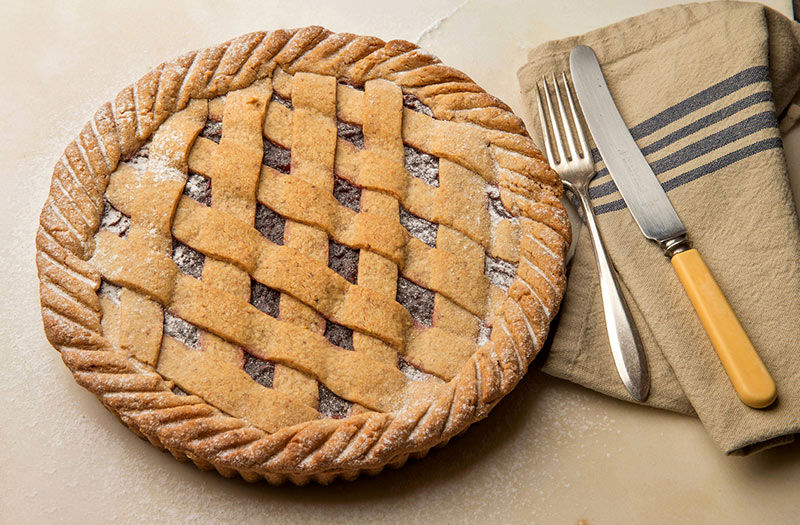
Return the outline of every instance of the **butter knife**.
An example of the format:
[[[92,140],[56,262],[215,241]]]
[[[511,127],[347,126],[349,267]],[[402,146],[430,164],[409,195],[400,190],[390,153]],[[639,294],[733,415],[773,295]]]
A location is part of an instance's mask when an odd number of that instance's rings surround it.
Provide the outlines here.
[[[692,248],[684,225],[678,216],[655,175],[631,135],[612,98],[594,51],[589,46],[576,46],[570,54],[570,68],[577,96],[581,104],[586,121],[602,157],[630,212],[646,238],[657,241],[674,268],[687,293],[710,340],[739,398],[747,405],[754,408],[766,408],[778,397],[774,382],[711,273],[697,250]]]

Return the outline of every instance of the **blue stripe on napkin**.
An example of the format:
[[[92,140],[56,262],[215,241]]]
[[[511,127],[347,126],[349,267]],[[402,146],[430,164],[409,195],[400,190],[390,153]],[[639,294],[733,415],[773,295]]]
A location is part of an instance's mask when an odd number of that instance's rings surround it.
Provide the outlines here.
[[[665,148],[671,145],[681,139],[719,122],[738,112],[760,103],[772,100],[772,95],[770,91],[762,91],[750,95],[727,106],[715,112],[705,116],[662,138],[646,146],[641,149],[642,153],[646,156]],[[605,167],[597,171],[595,179],[603,177],[608,175],[608,169]],[[602,160],[598,152],[595,162]]]
[[[782,148],[782,140],[778,137],[773,137],[759,141],[722,156],[704,165],[684,173],[661,184],[665,191],[669,191],[677,187],[714,172],[738,161],[761,152],[771,149]],[[624,200],[620,199],[594,207],[595,214],[600,214],[620,210],[627,207]]]
[[[681,118],[707,106],[716,100],[755,83],[769,81],[769,70],[764,65],[746,69],[670,107],[630,129],[632,136],[637,140],[648,136]],[[728,144],[768,128],[777,128],[778,121],[774,111],[765,111],[744,119],[651,163],[651,167],[656,175],[675,169],[697,158],[710,153]],[[773,100],[770,91],[761,91],[749,95],[707,115],[703,115],[695,121],[643,148],[642,152],[646,155],[659,151],[684,138],[757,104]],[[701,166],[680,174],[662,183],[662,187],[668,191],[721,169],[733,163],[766,150],[782,147],[781,139],[777,137],[757,141],[713,160]],[[590,188],[590,198],[599,198],[618,191],[612,179]],[[599,214],[620,210],[626,207],[623,199],[595,206],[595,212]],[[592,155],[596,163],[603,160],[595,148]],[[608,175],[607,167],[599,170],[596,178]]]

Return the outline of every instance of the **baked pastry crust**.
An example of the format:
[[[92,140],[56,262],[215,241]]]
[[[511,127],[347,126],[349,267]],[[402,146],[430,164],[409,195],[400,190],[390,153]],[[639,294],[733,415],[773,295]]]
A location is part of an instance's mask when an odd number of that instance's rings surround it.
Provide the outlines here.
[[[251,481],[321,483],[402,465],[409,457],[420,457],[485,416],[515,386],[542,345],[566,287],[564,262],[570,234],[559,180],[530,139],[520,119],[461,72],[444,65],[409,42],[333,33],[318,26],[294,30],[252,33],[160,65],[100,108],[57,163],[37,235],[37,261],[45,333],[77,380],[134,431],[181,460]],[[404,276],[437,293],[433,326],[420,328],[407,311],[384,296],[396,293],[396,277]],[[330,240],[361,251],[356,286],[319,262]],[[410,176],[402,166],[403,142],[440,158],[438,188]],[[282,389],[262,387],[241,371],[241,347],[287,371]],[[323,417],[303,400],[317,380],[355,404],[344,418]],[[284,246],[269,242],[251,226],[258,202],[286,218]],[[163,332],[161,316],[174,315],[201,327],[204,351],[198,352]],[[281,291],[281,320],[263,314],[247,303],[251,279]],[[401,228],[397,209],[434,220],[440,228],[434,249]],[[201,280],[183,274],[170,257],[173,238],[206,256]],[[496,186],[507,217],[470,216],[469,196]],[[292,147],[291,175],[261,165],[259,140]],[[519,265],[507,291],[489,283],[484,273],[484,255]],[[212,206],[205,206],[182,194],[190,169],[213,180]],[[332,197],[333,172],[361,189],[361,211],[351,211]],[[99,229],[108,201],[131,218],[124,238]],[[327,321],[353,329],[354,352],[334,348],[321,334]],[[362,126],[366,146],[361,150],[335,136],[337,118]],[[394,365],[398,355],[432,375],[432,381],[409,381]],[[197,136],[214,114],[226,125],[220,143]],[[97,293],[103,282],[122,287],[118,304]],[[401,105],[407,95],[431,109],[434,118]],[[146,168],[133,170],[130,161],[148,143]],[[491,328],[490,338],[476,342],[483,323]],[[175,384],[195,394],[180,396]]]

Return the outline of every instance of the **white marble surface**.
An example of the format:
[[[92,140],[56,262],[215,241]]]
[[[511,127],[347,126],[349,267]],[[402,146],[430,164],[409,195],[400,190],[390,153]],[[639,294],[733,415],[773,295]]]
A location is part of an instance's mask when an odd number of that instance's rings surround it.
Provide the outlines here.
[[[573,385],[531,373],[490,417],[444,448],[397,471],[327,487],[273,487],[230,480],[180,464],[134,436],[74,381],[42,334],[33,256],[36,221],[46,195],[52,165],[95,108],[161,60],[253,30],[319,24],[337,30],[417,41],[450,64],[461,69],[526,117],[514,73],[524,62],[527,48],[547,40],[587,30],[673,2],[625,0],[555,2],[512,0],[501,1],[419,0],[376,2],[251,1],[234,4],[197,0],[178,2],[5,2],[0,34],[3,77],[0,88],[4,106],[0,117],[6,138],[0,143],[4,197],[0,206],[0,283],[4,292],[0,322],[0,416],[0,523],[202,522],[440,522],[587,523],[652,522],[796,523],[800,504],[800,444],[745,458],[723,457],[696,420],[612,400]],[[792,136],[787,147],[790,164],[800,167],[800,141]],[[792,10],[789,0],[766,2],[787,14]]]

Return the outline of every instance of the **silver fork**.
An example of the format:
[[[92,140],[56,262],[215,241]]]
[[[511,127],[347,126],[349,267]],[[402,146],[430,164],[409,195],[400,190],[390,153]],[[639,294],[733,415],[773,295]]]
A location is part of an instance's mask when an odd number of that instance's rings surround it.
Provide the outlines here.
[[[613,357],[623,383],[633,398],[641,402],[648,396],[650,379],[646,358],[639,335],[618,282],[617,274],[608,257],[599,231],[588,191],[590,182],[595,175],[594,164],[582,125],[578,115],[566,74],[562,73],[564,88],[571,112],[571,123],[565,110],[557,77],[552,74],[552,81],[560,115],[560,123],[556,115],[547,78],[542,79],[543,89],[549,113],[550,132],[545,114],[539,87],[537,84],[537,97],[546,154],[549,162],[562,178],[564,186],[579,198],[591,237],[599,273],[605,321]],[[554,139],[558,157],[556,161],[551,143],[551,134]],[[577,149],[572,127],[577,133],[581,152]],[[569,151],[565,152],[562,133],[565,137]]]

